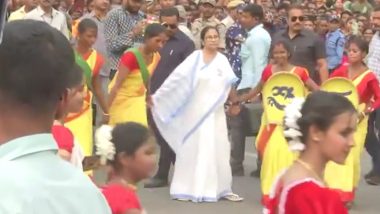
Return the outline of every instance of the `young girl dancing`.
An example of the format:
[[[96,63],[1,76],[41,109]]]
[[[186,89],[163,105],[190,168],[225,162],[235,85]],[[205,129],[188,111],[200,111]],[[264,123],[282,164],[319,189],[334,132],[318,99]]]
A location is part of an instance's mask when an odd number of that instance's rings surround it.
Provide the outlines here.
[[[100,155],[102,164],[108,163],[111,167],[111,171],[109,179],[106,185],[101,189],[108,202],[113,214],[140,214],[144,213],[143,209],[136,193],[136,184],[140,181],[151,176],[154,171],[156,164],[156,148],[155,141],[153,136],[146,127],[138,123],[132,122],[118,124],[114,128],[104,125],[97,130],[96,135],[96,154]]]
[[[353,135],[356,129],[358,117],[357,112],[349,100],[340,95],[321,91],[310,93],[304,102],[302,99],[296,99],[285,108],[284,134],[289,140],[290,147],[301,151],[299,158],[278,178],[270,194],[270,204],[265,209],[263,213],[276,214],[347,214],[348,212],[338,194],[326,187],[323,175],[327,161],[332,161],[339,164],[344,164],[345,160],[354,144]]]

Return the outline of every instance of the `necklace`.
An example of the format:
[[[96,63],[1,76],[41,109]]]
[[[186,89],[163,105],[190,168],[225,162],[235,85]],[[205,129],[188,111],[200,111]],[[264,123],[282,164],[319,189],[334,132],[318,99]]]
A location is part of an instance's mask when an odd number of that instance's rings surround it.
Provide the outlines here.
[[[119,178],[120,182],[125,186],[135,191],[137,190],[137,187],[135,185],[131,184],[128,183],[125,179],[121,178]]]
[[[323,179],[318,175],[319,174],[315,172],[309,164],[305,162],[300,159],[297,159],[296,162],[299,163],[299,164],[310,172],[320,181],[325,185],[325,183],[324,179]]]
[[[361,74],[367,70],[368,69],[363,69],[363,67],[359,67],[361,68],[357,70],[360,70],[356,72],[350,67],[348,69],[348,77],[351,81],[352,80],[357,77]]]

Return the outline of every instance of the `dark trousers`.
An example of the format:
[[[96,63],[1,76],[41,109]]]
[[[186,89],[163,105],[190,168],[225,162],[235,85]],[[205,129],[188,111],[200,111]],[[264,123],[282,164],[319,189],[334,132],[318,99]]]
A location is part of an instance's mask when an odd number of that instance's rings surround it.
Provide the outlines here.
[[[174,166],[175,160],[175,154],[169,145],[161,135],[152,117],[151,111],[149,109],[147,114],[148,118],[148,123],[156,138],[156,140],[160,147],[160,153],[158,166],[158,170],[155,176],[155,178],[166,180],[168,179],[169,171],[172,163]]]
[[[245,155],[245,143],[247,135],[245,130],[246,126],[247,114],[247,109],[244,107],[242,107],[241,112],[237,115],[228,117],[227,123],[229,128],[229,132],[231,144],[231,157],[230,161],[232,170],[239,170],[243,168],[243,163]]]
[[[368,131],[366,137],[365,143],[365,147],[367,151],[370,155],[372,159],[373,167],[372,171],[373,170],[375,174],[380,175],[380,145],[379,134],[377,133],[380,129],[380,109],[377,109],[377,110],[371,113],[369,117],[368,126]]]
[[[232,171],[243,169],[243,163],[245,155],[245,145],[246,137],[248,136],[247,131],[249,126],[249,122],[248,117],[249,119],[248,110],[243,105],[239,114],[235,116],[229,116],[227,119],[227,124],[229,129],[229,133],[231,144],[231,156],[230,160]],[[244,89],[238,91],[239,96],[240,95],[248,92],[251,89]]]

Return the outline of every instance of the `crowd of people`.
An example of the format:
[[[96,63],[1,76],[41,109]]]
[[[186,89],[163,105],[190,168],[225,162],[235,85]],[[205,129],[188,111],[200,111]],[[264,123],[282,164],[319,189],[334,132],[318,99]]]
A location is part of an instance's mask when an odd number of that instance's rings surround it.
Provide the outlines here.
[[[353,204],[360,179],[361,156],[365,147],[372,158],[373,167],[364,180],[371,185],[380,185],[380,142],[379,138],[380,94],[380,2],[364,0],[257,1],[231,0],[146,0],[8,0],[8,20],[0,49],[0,170],[10,172],[0,178],[0,209],[8,213],[32,213],[91,213],[136,214],[145,212],[136,194],[137,184],[145,179],[144,188],[170,187],[170,198],[181,201],[215,202],[221,199],[237,202],[245,200],[231,189],[233,176],[244,176],[245,139],[256,131],[255,145],[258,155],[257,170],[250,174],[260,178],[264,213],[305,213],[346,214]],[[106,184],[97,186],[97,182],[89,179],[100,164],[108,167]],[[159,146],[158,170],[156,168],[156,142]],[[261,123],[257,131],[252,130],[252,123]],[[174,165],[173,179],[169,179],[169,170]],[[72,198],[65,198],[63,192],[71,193]]]

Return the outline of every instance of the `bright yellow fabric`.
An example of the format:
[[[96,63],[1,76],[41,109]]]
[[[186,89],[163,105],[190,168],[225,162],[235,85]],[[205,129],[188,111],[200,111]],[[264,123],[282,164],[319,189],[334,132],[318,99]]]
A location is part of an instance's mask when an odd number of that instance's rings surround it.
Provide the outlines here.
[[[25,6],[22,6],[22,7],[15,11],[11,13],[8,19],[8,22],[17,20],[21,20],[24,19],[24,18],[26,14],[25,10]]]
[[[271,189],[279,173],[289,167],[296,159],[298,157],[298,153],[290,151],[288,144],[284,136],[283,131],[283,127],[277,125],[269,139],[264,152],[263,157],[261,169],[261,187],[262,193],[265,199],[269,194]],[[262,131],[262,129],[266,129],[266,125],[262,124],[259,131]]]
[[[277,109],[268,103],[267,98],[274,95],[273,89],[277,86],[292,86],[293,90],[293,95],[296,97],[305,97],[305,88],[301,80],[297,74],[293,76],[282,76],[278,73],[270,78],[265,84],[263,88],[263,101],[264,111],[260,128],[256,143],[256,147],[259,151],[261,149],[258,144],[258,141],[264,136],[270,135],[266,143],[265,149],[262,155],[261,176],[261,188],[263,196],[263,203],[265,204],[271,189],[279,173],[290,166],[298,156],[298,152],[294,152],[289,149],[289,146],[284,136],[282,123],[283,123],[284,112]],[[293,100],[284,97],[278,96],[275,98],[282,104],[289,104]],[[272,134],[268,133],[268,123],[275,126]],[[295,74],[295,69],[288,72]],[[284,77],[286,81],[288,83],[284,85]]]
[[[92,128],[93,130],[92,123],[92,108],[89,108],[88,110],[84,112],[78,117],[66,123],[65,124],[66,127],[70,129],[78,143],[79,143],[83,151],[85,156],[91,156],[93,151],[93,147]]]
[[[339,165],[333,162],[329,162],[326,167],[325,172],[325,180],[328,186],[332,189],[338,190],[341,195],[341,199],[344,201],[352,201],[354,196],[354,190],[358,185],[360,178],[360,161],[362,152],[364,148],[365,137],[367,132],[368,116],[358,124],[356,133],[354,135],[355,146],[351,149],[350,153],[347,158],[344,165]]]
[[[351,149],[350,153],[347,158],[344,165],[339,165],[330,161],[326,166],[325,173],[325,180],[328,186],[332,189],[337,190],[341,197],[341,200],[345,202],[349,202],[354,200],[354,192],[359,183],[361,175],[360,174],[361,169],[360,165],[361,155],[363,151],[364,147],[365,139],[367,133],[368,123],[368,115],[358,124],[357,129],[354,135],[355,146]],[[367,71],[362,74],[352,81],[356,87],[362,81],[366,74],[371,71]],[[365,109],[365,104],[363,103],[359,105],[358,111],[361,112]]]
[[[123,83],[121,87],[117,93],[110,107],[109,112],[110,116],[109,125],[115,125],[119,123],[128,122],[136,122],[147,126],[146,101],[146,89],[144,85],[140,70],[134,70],[129,73]],[[159,61],[160,57],[159,53],[155,53],[151,64],[146,67],[151,75],[156,67]],[[115,77],[109,87],[110,91],[114,85],[117,78]]]
[[[92,93],[86,85],[84,90],[85,90],[87,94],[83,104],[82,111],[83,111],[80,115],[65,123],[65,126],[69,128],[73,134],[75,138],[80,144],[85,156],[91,156],[93,153],[93,128],[92,123],[93,119],[92,106]],[[92,71],[95,67],[97,56],[96,51],[92,51],[92,52],[86,61],[89,65]],[[68,115],[69,119],[72,115]]]

